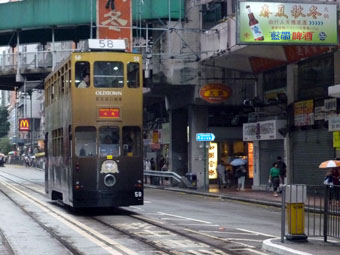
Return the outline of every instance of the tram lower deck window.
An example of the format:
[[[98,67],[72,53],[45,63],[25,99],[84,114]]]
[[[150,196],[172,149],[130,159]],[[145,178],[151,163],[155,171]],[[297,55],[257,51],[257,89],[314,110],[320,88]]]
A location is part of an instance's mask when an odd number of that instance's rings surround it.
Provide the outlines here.
[[[94,127],[87,127],[83,126],[85,127],[76,127],[75,132],[75,152],[76,156],[81,157],[87,157],[96,156],[96,128]]]

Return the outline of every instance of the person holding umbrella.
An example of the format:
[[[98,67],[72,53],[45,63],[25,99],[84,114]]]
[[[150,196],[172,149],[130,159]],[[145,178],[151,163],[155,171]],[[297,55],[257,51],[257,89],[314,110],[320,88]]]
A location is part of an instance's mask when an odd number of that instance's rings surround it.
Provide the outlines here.
[[[244,190],[245,179],[247,171],[244,165],[248,162],[247,161],[240,158],[235,158],[237,159],[232,160],[230,164],[236,167],[235,174],[236,179],[237,177],[238,182],[237,186],[237,190],[245,191]]]

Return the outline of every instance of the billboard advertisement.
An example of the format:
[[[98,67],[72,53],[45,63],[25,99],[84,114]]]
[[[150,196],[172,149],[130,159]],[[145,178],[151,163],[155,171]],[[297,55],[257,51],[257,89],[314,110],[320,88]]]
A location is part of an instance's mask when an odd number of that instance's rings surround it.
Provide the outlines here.
[[[238,44],[266,44],[281,45],[285,44],[312,45],[338,45],[337,5],[330,3],[318,3],[314,2],[306,3],[298,2],[268,2],[246,1],[240,1],[238,6],[237,17],[237,40]]]

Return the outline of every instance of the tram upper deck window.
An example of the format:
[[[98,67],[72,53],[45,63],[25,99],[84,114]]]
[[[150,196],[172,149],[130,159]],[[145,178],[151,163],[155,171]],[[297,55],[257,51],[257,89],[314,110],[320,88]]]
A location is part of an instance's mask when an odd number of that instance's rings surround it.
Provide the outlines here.
[[[139,72],[139,63],[137,63],[131,62],[127,64],[127,86],[130,88],[136,88],[140,87]]]
[[[82,61],[78,61],[75,65],[75,84],[77,88],[86,88],[90,86],[90,66],[89,62]]]
[[[81,157],[87,157],[96,156],[96,128],[94,127],[82,126],[84,127],[76,127],[75,132],[75,152],[76,156]]]
[[[107,127],[100,127],[99,130],[99,149],[100,157],[105,157],[109,155],[115,156],[119,156],[120,154],[120,146],[119,142],[120,138],[119,133],[119,128],[117,127],[111,127],[105,126]]]
[[[121,62],[98,61],[94,63],[94,86],[100,88],[122,88],[124,85],[124,70],[123,63]]]

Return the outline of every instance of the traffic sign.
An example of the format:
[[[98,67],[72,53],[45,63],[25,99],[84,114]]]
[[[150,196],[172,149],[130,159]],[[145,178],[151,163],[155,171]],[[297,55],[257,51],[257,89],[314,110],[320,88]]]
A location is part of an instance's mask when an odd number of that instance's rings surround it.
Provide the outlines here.
[[[214,141],[215,139],[215,135],[212,133],[197,133],[196,136],[196,141]]]

